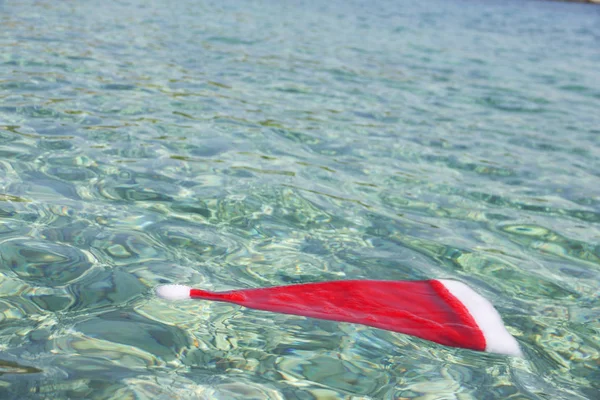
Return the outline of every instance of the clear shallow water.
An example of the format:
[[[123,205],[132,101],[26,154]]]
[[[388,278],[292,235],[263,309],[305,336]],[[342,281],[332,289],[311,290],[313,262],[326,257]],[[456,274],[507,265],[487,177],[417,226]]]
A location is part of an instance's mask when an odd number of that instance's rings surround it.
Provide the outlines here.
[[[586,5],[530,1],[331,2],[221,1],[134,1],[0,2],[0,266],[0,394],[2,398],[301,399],[358,398],[483,399],[598,398],[600,374],[600,113],[600,8]],[[152,288],[167,281],[218,290],[343,278],[402,279],[453,278],[465,281],[494,302],[526,353],[524,360],[447,348],[406,336],[360,326],[265,313],[217,303],[168,303],[154,298]]]

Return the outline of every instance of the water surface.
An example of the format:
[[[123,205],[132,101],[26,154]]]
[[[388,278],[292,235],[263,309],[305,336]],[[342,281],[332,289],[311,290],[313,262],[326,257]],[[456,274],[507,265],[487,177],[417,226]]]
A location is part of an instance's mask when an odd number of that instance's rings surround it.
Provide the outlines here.
[[[0,394],[2,398],[205,399],[560,399],[598,399],[600,375],[600,74],[600,8],[588,5],[532,1],[212,1],[0,1]],[[525,352],[524,360],[448,348],[415,338],[366,327],[249,310],[228,304],[197,302],[170,303],[154,298],[153,288],[160,283],[180,283],[216,290],[343,279],[400,279],[452,278],[466,282],[494,302]]]

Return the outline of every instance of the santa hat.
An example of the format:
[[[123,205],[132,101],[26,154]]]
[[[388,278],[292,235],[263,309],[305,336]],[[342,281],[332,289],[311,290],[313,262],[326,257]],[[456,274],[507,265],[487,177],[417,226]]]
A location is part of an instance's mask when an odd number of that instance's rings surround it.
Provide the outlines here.
[[[348,280],[220,292],[211,292],[180,285],[165,285],[157,288],[157,295],[168,300],[197,299],[228,302],[255,309],[343,322],[356,323],[415,336],[449,346],[516,356],[523,356],[518,343],[506,329],[500,316],[491,303],[461,281],[441,280],[409,281]]]

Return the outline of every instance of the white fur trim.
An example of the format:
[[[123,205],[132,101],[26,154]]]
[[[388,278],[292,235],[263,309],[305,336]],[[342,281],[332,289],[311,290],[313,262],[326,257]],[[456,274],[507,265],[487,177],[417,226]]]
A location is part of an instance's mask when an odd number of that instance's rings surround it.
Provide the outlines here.
[[[439,280],[453,296],[457,298],[467,309],[484,335],[486,343],[486,351],[488,352],[504,354],[523,357],[523,354],[516,340],[506,329],[500,315],[489,301],[462,282],[450,280]]]
[[[175,300],[190,299],[190,293],[191,287],[183,285],[163,285],[156,288],[156,293],[159,297],[170,300]]]

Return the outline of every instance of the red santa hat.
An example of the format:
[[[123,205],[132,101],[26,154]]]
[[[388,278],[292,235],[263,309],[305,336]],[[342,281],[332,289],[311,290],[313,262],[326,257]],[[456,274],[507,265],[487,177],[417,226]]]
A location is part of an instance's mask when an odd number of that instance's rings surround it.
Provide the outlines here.
[[[417,281],[344,280],[222,292],[211,292],[180,285],[165,285],[157,288],[157,295],[168,300],[197,299],[228,302],[255,309],[336,321],[356,323],[415,336],[449,346],[516,356],[523,356],[516,340],[506,329],[500,316],[491,303],[464,283],[458,281],[441,279]]]

